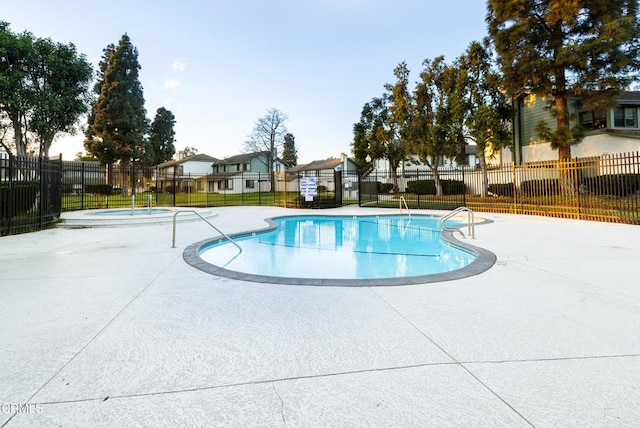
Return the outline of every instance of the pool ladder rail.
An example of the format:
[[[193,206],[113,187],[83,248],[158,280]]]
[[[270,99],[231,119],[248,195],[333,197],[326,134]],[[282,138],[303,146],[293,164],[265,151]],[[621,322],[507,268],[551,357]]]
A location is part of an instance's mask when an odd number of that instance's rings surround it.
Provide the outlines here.
[[[403,202],[406,209],[408,214],[408,216],[411,221],[411,213],[409,209],[406,201],[404,197],[402,196],[400,196],[399,201],[399,206],[400,212],[402,215],[403,209]]]
[[[191,213],[195,214],[199,217],[206,223],[210,226],[235,246],[236,246],[239,251],[234,258],[238,256],[242,253],[242,249],[233,239],[223,232],[210,222],[197,212],[192,210],[181,210],[174,213],[173,218],[172,248],[176,248],[175,241],[176,243],[176,219],[178,214],[185,213]]]
[[[461,233],[464,239],[466,238],[463,232],[458,227],[446,226],[445,221],[452,218],[457,215],[466,212],[467,214],[467,221],[468,235],[473,239],[475,239],[475,220],[473,211],[466,207],[462,206],[457,208],[449,213],[443,216],[439,221],[440,228],[444,231],[457,231]]]

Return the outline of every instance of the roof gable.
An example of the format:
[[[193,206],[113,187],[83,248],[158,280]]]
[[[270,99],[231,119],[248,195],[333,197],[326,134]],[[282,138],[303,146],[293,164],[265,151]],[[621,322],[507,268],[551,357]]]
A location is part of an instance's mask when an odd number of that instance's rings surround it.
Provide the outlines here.
[[[191,156],[185,157],[179,160],[174,160],[165,162],[158,165],[158,167],[167,167],[171,166],[178,165],[188,162],[202,162],[213,163],[218,161],[218,159],[208,155],[204,154],[197,154]]]

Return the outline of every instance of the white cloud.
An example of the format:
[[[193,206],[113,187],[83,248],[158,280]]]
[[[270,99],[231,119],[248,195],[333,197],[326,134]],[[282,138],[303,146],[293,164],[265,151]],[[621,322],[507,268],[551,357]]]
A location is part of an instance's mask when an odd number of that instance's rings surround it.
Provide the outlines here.
[[[169,89],[176,89],[181,86],[179,80],[170,78],[166,78],[164,82],[164,88]]]
[[[172,67],[174,71],[180,71],[180,72],[184,71],[187,65],[186,63],[179,59],[178,59],[174,61]]]

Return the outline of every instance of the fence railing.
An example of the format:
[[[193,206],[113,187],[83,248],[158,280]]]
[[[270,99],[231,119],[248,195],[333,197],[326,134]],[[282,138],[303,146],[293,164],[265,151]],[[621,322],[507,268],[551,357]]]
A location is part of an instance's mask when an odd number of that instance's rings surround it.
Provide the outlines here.
[[[493,166],[484,171],[478,168],[465,167],[440,169],[437,176],[429,170],[407,169],[394,175],[387,171],[375,170],[362,176],[355,172],[325,170],[270,173],[248,171],[217,174],[166,172],[158,168],[146,168],[136,164],[121,166],[105,166],[95,162],[75,162],[11,156],[0,158],[0,234],[5,235],[39,230],[53,224],[63,211],[105,208],[130,207],[133,193],[137,206],[147,206],[150,197],[153,206],[208,207],[242,205],[324,208],[357,203],[364,207],[384,207],[397,208],[401,196],[410,209],[453,209],[464,205],[476,211],[540,215],[621,223],[640,224],[640,153],[627,153],[589,158],[578,158],[565,162],[542,162]],[[301,181],[306,177],[315,177],[318,193],[312,197],[301,195]]]
[[[10,156],[0,157],[0,236],[36,231],[48,227],[58,220],[61,210],[61,188],[62,162],[58,160]]]
[[[384,206],[397,207],[399,197],[403,196],[409,207],[421,209],[451,209],[463,205],[477,211],[539,215],[621,223],[640,224],[640,153],[627,153],[588,158],[577,158],[564,162],[553,161],[493,166],[484,171],[478,168],[463,167],[440,170],[438,174],[440,185],[436,186],[436,177],[433,172],[422,170],[405,170],[395,178],[389,171],[375,171],[362,179],[361,186],[361,200],[363,206]],[[395,184],[396,190],[389,191]]]

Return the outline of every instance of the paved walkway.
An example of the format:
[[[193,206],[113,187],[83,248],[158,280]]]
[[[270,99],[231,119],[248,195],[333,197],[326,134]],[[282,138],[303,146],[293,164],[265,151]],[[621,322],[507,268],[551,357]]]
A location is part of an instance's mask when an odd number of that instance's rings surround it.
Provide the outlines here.
[[[323,287],[249,283],[206,274],[186,264],[181,255],[186,246],[213,234],[202,221],[178,224],[177,248],[171,249],[171,225],[89,229],[58,229],[0,238],[0,427],[69,426],[271,426],[275,427],[360,426],[509,426],[638,426],[640,412],[640,227],[510,215],[480,214],[494,223],[477,226],[475,244],[497,254],[497,265],[480,275],[448,282],[394,287]],[[264,217],[302,212],[275,208],[237,207],[217,209],[216,224],[227,233],[262,227]],[[320,213],[370,214],[376,210],[348,207]]]

